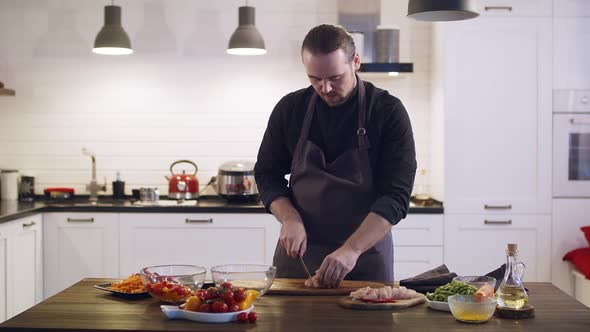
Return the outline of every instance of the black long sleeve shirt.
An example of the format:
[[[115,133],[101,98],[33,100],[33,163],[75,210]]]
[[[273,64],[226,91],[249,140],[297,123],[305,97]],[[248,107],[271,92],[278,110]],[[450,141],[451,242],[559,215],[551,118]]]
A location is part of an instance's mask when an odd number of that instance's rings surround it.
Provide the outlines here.
[[[415,176],[416,168],[415,148],[411,124],[406,110],[399,99],[367,82],[363,82],[365,86],[367,105],[371,105],[367,111],[368,117],[365,125],[370,143],[369,154],[375,188],[378,195],[370,210],[386,219],[394,225],[406,217]],[[312,86],[285,95],[275,107],[270,117],[258,154],[255,170],[255,177],[262,201],[268,212],[271,202],[280,196],[290,197],[291,190],[285,177],[290,171],[293,154],[302,128],[307,106],[314,91]],[[357,146],[358,112],[357,86],[353,94],[344,104],[330,108],[322,99],[318,97],[309,135],[309,139],[322,149],[329,163],[345,151]]]

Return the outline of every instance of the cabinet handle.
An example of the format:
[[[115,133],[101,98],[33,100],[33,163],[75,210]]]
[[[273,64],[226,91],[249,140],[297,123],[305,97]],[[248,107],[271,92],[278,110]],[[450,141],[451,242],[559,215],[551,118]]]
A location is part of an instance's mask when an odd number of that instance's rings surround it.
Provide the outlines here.
[[[512,220],[484,220],[484,224],[489,225],[508,225],[512,224]]]
[[[486,6],[484,7],[485,11],[498,10],[505,10],[511,12],[513,8],[511,7],[513,6]]]
[[[492,205],[484,204],[484,209],[501,210],[505,210],[513,208],[511,204],[505,205]]]
[[[87,222],[92,223],[94,222],[94,218],[67,218],[67,222]]]
[[[212,218],[208,219],[187,219],[189,218],[185,219],[185,223],[213,223],[213,219]]]
[[[590,125],[590,122],[588,122],[576,120],[574,118],[570,118],[570,123],[573,125],[577,125],[575,124],[582,125]]]
[[[30,227],[35,225],[36,223],[33,221],[29,222],[31,223],[23,223],[22,226],[24,228]]]

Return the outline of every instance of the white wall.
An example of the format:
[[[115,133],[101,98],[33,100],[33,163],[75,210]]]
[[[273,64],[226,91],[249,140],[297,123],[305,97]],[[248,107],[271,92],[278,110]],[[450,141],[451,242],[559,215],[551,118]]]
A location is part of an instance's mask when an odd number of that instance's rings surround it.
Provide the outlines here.
[[[114,2],[122,7],[123,26],[131,38],[135,54],[125,57],[111,57],[92,54],[90,50],[103,19],[103,8],[109,1],[48,0],[1,0],[0,5],[0,79],[16,91],[17,97],[0,97],[0,168],[18,168],[22,174],[36,176],[36,193],[49,186],[72,186],[79,193],[86,193],[83,186],[90,181],[90,159],[81,154],[81,148],[86,147],[96,153],[98,178],[111,182],[119,170],[128,190],[142,186],[157,186],[166,195],[168,167],[177,159],[192,159],[199,167],[198,177],[202,184],[206,183],[222,162],[234,159],[254,159],[270,113],[275,104],[284,94],[308,85],[299,57],[300,44],[306,32],[318,23],[336,23],[338,2],[334,0],[253,0],[248,3],[256,7],[257,26],[265,38],[268,54],[260,57],[238,57],[224,54],[228,39],[237,25],[237,9],[244,1],[144,0]],[[383,0],[383,9],[393,9],[390,14],[384,13],[381,20],[400,20],[402,44],[401,60],[414,62],[415,72],[399,78],[369,79],[400,98],[406,106],[412,119],[417,146],[419,168],[429,168],[430,24],[411,22],[405,18],[406,1]],[[416,182],[431,181],[425,176]]]

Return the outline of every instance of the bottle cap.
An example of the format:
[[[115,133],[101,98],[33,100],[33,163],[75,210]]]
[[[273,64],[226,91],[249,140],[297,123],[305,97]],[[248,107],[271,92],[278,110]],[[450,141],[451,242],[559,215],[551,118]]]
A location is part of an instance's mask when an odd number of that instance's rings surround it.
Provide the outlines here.
[[[516,244],[511,243],[507,244],[507,253],[510,254],[516,254],[518,251],[518,245]]]

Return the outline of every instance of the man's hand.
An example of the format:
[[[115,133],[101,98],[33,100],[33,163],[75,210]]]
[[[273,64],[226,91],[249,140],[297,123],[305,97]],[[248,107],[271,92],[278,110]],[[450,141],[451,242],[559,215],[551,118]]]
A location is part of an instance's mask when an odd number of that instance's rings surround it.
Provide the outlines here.
[[[283,221],[280,236],[280,241],[284,248],[287,254],[292,258],[297,258],[304,255],[306,250],[307,245],[307,241],[306,232],[302,220],[292,219],[294,220],[287,220]]]
[[[346,244],[341,247],[326,257],[322,263],[318,272],[317,272],[321,286],[324,287],[333,288],[338,287],[340,283],[345,277],[354,267],[360,255],[360,252],[354,250]]]
[[[297,258],[304,255],[307,247],[307,238],[305,228],[301,217],[297,210],[293,206],[289,198],[285,197],[280,197],[271,202],[270,209],[273,214],[282,224],[280,236],[280,241],[288,255],[293,258]]]

